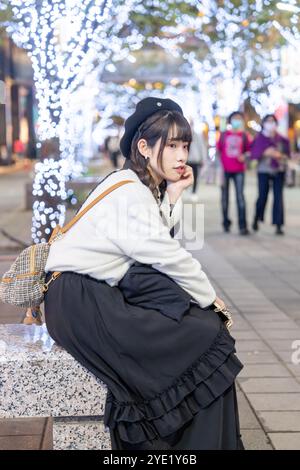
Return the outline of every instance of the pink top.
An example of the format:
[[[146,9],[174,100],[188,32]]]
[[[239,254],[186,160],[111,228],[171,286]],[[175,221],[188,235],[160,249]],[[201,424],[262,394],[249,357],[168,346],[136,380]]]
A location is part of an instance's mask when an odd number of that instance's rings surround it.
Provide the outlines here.
[[[242,131],[234,131],[228,130],[221,134],[221,136],[217,144],[217,148],[220,152],[221,160],[225,172],[237,173],[238,172],[244,172],[246,168],[245,163],[239,161],[238,158],[244,153],[250,150],[251,143],[249,138],[246,132]]]

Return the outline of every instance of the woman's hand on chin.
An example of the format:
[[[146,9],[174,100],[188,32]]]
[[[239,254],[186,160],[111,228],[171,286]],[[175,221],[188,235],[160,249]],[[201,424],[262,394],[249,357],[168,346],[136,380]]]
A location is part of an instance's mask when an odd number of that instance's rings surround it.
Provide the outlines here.
[[[168,194],[169,198],[171,204],[175,204],[181,195],[183,191],[193,184],[194,180],[193,170],[190,166],[186,165],[184,173],[183,173],[178,181],[174,182],[167,182],[167,188],[166,190]]]

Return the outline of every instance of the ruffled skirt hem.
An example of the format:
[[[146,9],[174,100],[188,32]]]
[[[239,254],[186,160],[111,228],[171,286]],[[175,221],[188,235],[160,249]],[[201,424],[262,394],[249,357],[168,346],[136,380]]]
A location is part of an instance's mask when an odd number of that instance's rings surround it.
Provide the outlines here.
[[[112,395],[108,394],[105,413],[105,424],[112,429],[117,428],[120,440],[135,444],[159,438],[165,438],[178,430],[192,419],[200,410],[208,407],[231,387],[243,366],[235,355],[234,340],[229,334],[222,324],[219,333],[209,349],[183,374],[167,389],[163,391],[158,395],[148,400],[136,402],[117,402]]]

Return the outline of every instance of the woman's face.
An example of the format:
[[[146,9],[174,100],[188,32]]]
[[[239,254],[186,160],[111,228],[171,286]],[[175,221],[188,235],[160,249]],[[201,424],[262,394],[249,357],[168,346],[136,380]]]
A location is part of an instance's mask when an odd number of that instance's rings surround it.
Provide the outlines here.
[[[164,179],[171,182],[175,182],[179,180],[184,172],[186,163],[187,163],[189,150],[189,142],[184,142],[180,140],[174,140],[170,134],[162,155],[162,169],[159,165],[158,158],[161,141],[161,137],[152,149],[149,155],[149,166],[152,173],[156,180],[161,183]]]
[[[231,125],[233,130],[240,131],[238,130],[243,130],[244,126],[244,121],[242,116],[238,114],[235,115],[234,114],[230,122]]]
[[[275,133],[277,129],[277,124],[275,120],[272,116],[270,116],[264,121],[263,125],[263,129],[268,132],[271,133]]]

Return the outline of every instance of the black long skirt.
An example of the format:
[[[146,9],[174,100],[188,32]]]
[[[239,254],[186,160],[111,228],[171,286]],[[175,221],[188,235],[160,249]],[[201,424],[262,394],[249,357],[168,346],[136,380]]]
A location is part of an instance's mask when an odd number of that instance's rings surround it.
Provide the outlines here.
[[[106,402],[104,421],[110,430],[112,449],[143,450],[157,450],[242,449],[235,386],[235,378],[243,366],[235,354],[235,342],[217,314],[212,311],[203,310],[195,303],[179,323],[163,315],[159,311],[140,307],[127,303],[119,287],[111,287],[104,282],[74,272],[65,272],[51,284],[45,298],[45,318],[49,333],[56,342],[63,347],[79,362],[104,382],[109,390]]]

